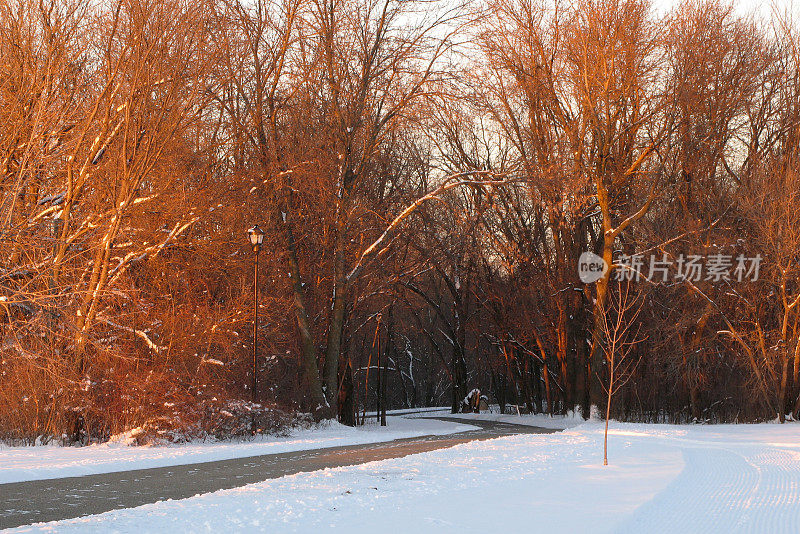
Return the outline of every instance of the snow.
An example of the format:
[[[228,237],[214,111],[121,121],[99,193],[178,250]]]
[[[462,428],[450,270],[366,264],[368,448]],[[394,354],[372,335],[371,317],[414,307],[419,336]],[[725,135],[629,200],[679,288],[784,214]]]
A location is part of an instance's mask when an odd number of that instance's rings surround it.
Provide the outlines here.
[[[570,412],[565,416],[556,415],[552,416],[541,414],[510,415],[497,412],[481,412],[480,414],[470,413],[461,413],[457,414],[443,413],[435,413],[436,416],[459,419],[466,423],[477,420],[500,422],[526,426],[533,426],[551,429],[556,429],[561,430],[574,427],[585,422],[583,418],[575,412]],[[410,415],[408,417],[429,417],[431,414],[421,413]]]
[[[678,532],[800,532],[800,425],[680,426],[611,423],[609,466],[602,467],[602,423],[588,422],[554,435],[521,435],[469,443],[446,449],[361,465],[297,474],[235,489],[65,521],[18,528],[16,532],[158,532],[177,525],[185,532],[338,532],[373,534],[377,525],[390,525],[395,532],[475,533],[494,532],[615,532],[619,533]]]
[[[609,439],[609,467],[602,466],[602,422],[581,422],[578,417],[511,416],[484,414],[455,414],[461,420],[487,419],[528,424],[572,427],[555,435],[529,434],[468,443],[441,450],[355,466],[302,473],[234,489],[64,521],[21,527],[13,532],[161,532],[179,524],[183,532],[322,532],[373,533],[377,525],[392,525],[397,532],[473,533],[502,531],[652,533],[693,532],[800,532],[800,425],[658,425],[611,423]],[[458,430],[443,422],[407,417],[431,415],[426,413],[389,417],[389,427],[354,430],[334,424],[322,430],[303,431],[284,442],[276,441],[233,445],[285,447],[294,440],[309,444],[337,438],[336,446],[362,438],[392,437],[407,433],[419,435]],[[36,448],[39,452],[54,450],[90,451],[88,458],[102,458],[101,447],[77,449]],[[200,446],[125,448],[129,451],[176,451]],[[4,461],[6,453],[17,449],[1,449]],[[206,445],[216,451],[220,444]]]
[[[472,399],[474,395],[480,396],[480,390],[476,388],[473,388],[464,398],[462,401],[462,404],[468,404],[468,406],[471,402],[471,397]]]
[[[450,407],[424,407],[422,408],[409,408],[403,409],[387,410],[387,415],[401,415],[418,414],[422,417],[433,416],[450,416]],[[374,417],[378,414],[374,411],[368,411],[366,415]]]
[[[381,442],[427,435],[444,435],[473,429],[476,427],[463,424],[423,419],[414,420],[389,416],[386,428],[373,423],[357,428],[348,427],[335,422],[326,422],[322,428],[297,430],[287,437],[265,437],[251,441],[237,442],[209,442],[162,446],[129,446],[123,436],[109,443],[80,447],[62,447],[54,445],[29,447],[0,447],[0,484],[6,483],[95,474],[196,463],[320,448]]]

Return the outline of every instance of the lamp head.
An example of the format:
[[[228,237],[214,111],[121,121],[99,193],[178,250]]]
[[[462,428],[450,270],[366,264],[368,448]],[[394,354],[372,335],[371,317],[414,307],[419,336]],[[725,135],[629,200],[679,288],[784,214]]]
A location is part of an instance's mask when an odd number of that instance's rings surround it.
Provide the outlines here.
[[[248,236],[251,244],[253,245],[254,249],[258,250],[263,241],[264,233],[257,224],[251,228],[247,230]]]

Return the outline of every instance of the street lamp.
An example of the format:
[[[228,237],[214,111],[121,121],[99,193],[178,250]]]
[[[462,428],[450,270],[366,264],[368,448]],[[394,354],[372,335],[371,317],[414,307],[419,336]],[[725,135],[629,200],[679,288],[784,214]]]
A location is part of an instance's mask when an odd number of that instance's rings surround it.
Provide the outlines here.
[[[252,402],[255,403],[257,396],[257,343],[258,337],[257,333],[258,325],[258,257],[263,240],[264,232],[260,229],[258,224],[247,230],[250,243],[252,244],[255,255],[254,284],[254,316],[253,339],[253,356],[252,379]]]

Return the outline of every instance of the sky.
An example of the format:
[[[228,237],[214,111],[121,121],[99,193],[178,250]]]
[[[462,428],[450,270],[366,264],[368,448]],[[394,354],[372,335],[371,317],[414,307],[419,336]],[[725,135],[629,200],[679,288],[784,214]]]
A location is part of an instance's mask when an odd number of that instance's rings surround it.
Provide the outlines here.
[[[733,3],[737,10],[743,14],[754,12],[763,15],[769,16],[774,6],[781,11],[788,9],[792,11],[800,18],[800,0],[734,0]],[[680,0],[652,0],[654,6],[660,11],[666,11],[675,6],[680,5]]]

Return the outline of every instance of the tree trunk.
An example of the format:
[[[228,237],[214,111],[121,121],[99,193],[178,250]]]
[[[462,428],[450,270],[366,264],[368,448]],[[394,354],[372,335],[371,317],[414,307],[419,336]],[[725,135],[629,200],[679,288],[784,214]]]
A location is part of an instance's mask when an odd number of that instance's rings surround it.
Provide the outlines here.
[[[795,401],[792,413],[794,421],[800,420],[800,339],[795,339],[795,347],[793,359],[793,373],[792,371],[794,395]]]
[[[611,401],[611,390],[609,390],[606,407],[605,421],[604,438],[604,465],[607,466],[608,464],[607,450],[608,438],[608,431],[610,415]],[[613,369],[612,374],[613,376]]]
[[[344,325],[345,306],[344,291],[344,285],[336,284],[334,291],[334,300],[329,325],[326,353],[323,371],[323,391],[329,403],[333,406],[333,399],[337,398],[338,394],[337,370],[340,357],[342,333]]]
[[[780,423],[785,423],[785,419],[787,408],[787,390],[789,374],[789,357],[785,350],[782,356],[781,375],[781,379],[779,388],[778,399],[779,414],[778,415]]]
[[[694,384],[690,384],[690,410],[693,421],[700,421],[702,417],[702,413],[700,408],[699,391],[699,387]]]
[[[590,418],[590,385],[592,368],[586,338],[586,330],[587,316],[581,295],[576,296],[577,303],[574,309],[574,322],[571,329],[572,340],[574,345],[575,355],[572,364],[572,385],[573,396],[566,410],[574,410],[578,401],[580,402],[582,415],[584,419]]]
[[[317,356],[317,352],[305,303],[303,289],[296,252],[296,245],[291,227],[288,223],[283,225],[287,242],[287,247],[289,271],[292,281],[293,307],[300,337],[301,360],[304,376],[311,394],[312,412],[316,420],[333,417],[334,413],[330,404],[324,395],[322,381],[320,377]]]
[[[338,418],[340,423],[349,426],[356,426],[356,415],[354,399],[354,386],[351,359],[347,358],[341,365],[341,387],[339,388],[338,409]]]
[[[553,409],[551,391],[549,372],[547,360],[547,354],[538,335],[535,338],[541,355],[542,363],[542,372],[544,380],[547,409],[547,412],[551,415],[553,415]]]
[[[345,267],[345,248],[347,241],[347,215],[348,205],[347,180],[349,175],[344,164],[340,167],[339,188],[339,197],[336,209],[336,225],[333,254],[334,264],[333,293],[327,340],[325,359],[323,371],[323,385],[326,397],[330,403],[334,404],[337,397],[337,377],[338,363],[341,352],[341,343],[346,312],[347,281]]]
[[[532,380],[530,366],[530,356],[526,354],[524,356],[524,367],[522,370],[522,381],[525,395],[526,409],[528,413],[534,413],[534,409],[532,401]],[[515,349],[515,359],[517,362],[518,367],[519,365],[519,358],[520,349]]]
[[[389,320],[387,326],[387,340],[383,362],[382,378],[380,389],[381,403],[380,426],[386,426],[387,424],[386,418],[387,406],[387,388],[389,364],[393,348],[393,330],[394,324],[392,316],[392,308],[390,305],[389,314]]]
[[[495,397],[497,401],[500,408],[501,413],[505,413],[506,403],[506,379],[504,373],[494,373],[493,371],[492,376],[493,376],[494,388]]]
[[[512,388],[514,404],[516,405],[516,409],[519,414],[519,389],[516,376],[512,368],[510,360],[508,356],[508,351],[504,343],[503,347],[503,351],[506,363],[507,373],[511,377],[512,383],[513,388]]]
[[[383,401],[382,392],[382,369],[381,344],[379,339],[377,346],[377,350],[376,354],[377,358],[376,365],[376,391],[375,389],[376,397],[376,420],[379,424],[381,421],[381,416],[383,408],[382,401]]]
[[[595,302],[593,310],[592,340],[587,369],[589,384],[589,390],[590,402],[598,407],[602,406],[604,394],[603,384],[606,371],[606,358],[602,347],[604,338],[603,323],[603,317],[608,291],[608,274],[596,282],[596,289]],[[608,265],[612,265],[612,247],[603,245],[603,258]]]
[[[541,366],[538,360],[533,358],[535,357],[531,356],[528,358],[533,359],[533,369],[532,378],[535,382],[535,397],[536,407],[537,413],[544,413],[543,405],[543,401],[541,371]]]
[[[451,362],[453,382],[452,387],[452,402],[451,413],[461,413],[461,403],[466,395],[466,382],[464,360],[462,350],[460,345],[457,343],[453,345],[452,359]]]

